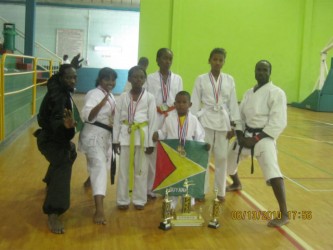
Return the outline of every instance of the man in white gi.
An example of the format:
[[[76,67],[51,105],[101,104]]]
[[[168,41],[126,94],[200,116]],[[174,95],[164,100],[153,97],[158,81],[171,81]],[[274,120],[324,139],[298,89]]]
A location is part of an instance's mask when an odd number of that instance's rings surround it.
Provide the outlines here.
[[[210,154],[214,151],[215,169],[215,185],[214,189],[218,189],[218,198],[221,202],[225,200],[225,191],[227,167],[227,156],[229,140],[229,136],[231,129],[231,123],[235,123],[241,129],[239,109],[236,95],[235,84],[233,77],[227,74],[220,72],[225,62],[226,52],[223,48],[216,48],[211,51],[209,59],[209,63],[212,67],[210,72],[197,77],[192,95],[192,106],[191,110],[193,114],[197,116],[205,130],[205,141],[211,145]],[[208,193],[209,189],[209,168],[207,168],[205,184],[205,193]]]
[[[270,227],[279,227],[288,223],[289,221],[288,217],[283,176],[280,170],[278,163],[276,145],[276,140],[287,125],[287,109],[286,96],[283,90],[275,85],[270,81],[270,77],[272,68],[270,63],[265,60],[260,60],[255,67],[255,77],[257,81],[257,85],[250,89],[246,92],[240,106],[241,117],[245,127],[244,133],[241,131],[236,131],[238,144],[237,147],[230,147],[228,158],[228,174],[230,174],[234,182],[229,188],[229,191],[239,190],[241,186],[237,173],[238,160],[250,155],[255,156],[262,170],[267,183],[271,184],[275,196],[278,202],[280,211],[280,216],[269,221],[267,225]],[[252,172],[253,170],[253,161],[252,163]]]
[[[154,73],[148,75],[146,83],[144,87],[147,91],[155,96],[156,107],[157,113],[157,129],[160,129],[162,126],[165,118],[169,113],[175,109],[174,104],[175,99],[176,95],[179,91],[183,90],[183,85],[182,78],[178,75],[170,71],[171,66],[173,58],[173,54],[171,50],[166,48],[162,48],[158,50],[156,60],[159,67],[159,70]],[[148,168],[147,193],[149,199],[153,199],[157,196],[152,192],[152,189],[155,177],[156,167],[156,150],[150,155],[148,155]]]

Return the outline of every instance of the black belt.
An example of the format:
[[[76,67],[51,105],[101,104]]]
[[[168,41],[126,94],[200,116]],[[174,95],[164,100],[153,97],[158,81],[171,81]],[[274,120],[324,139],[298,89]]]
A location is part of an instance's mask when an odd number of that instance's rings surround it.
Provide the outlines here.
[[[245,126],[244,135],[246,131],[247,132],[253,133],[252,134],[252,136],[254,136],[258,133],[262,132],[263,130],[263,128],[252,128],[246,125]],[[254,172],[254,166],[253,162],[254,152],[254,146],[250,148],[251,152],[251,174],[255,173]],[[238,154],[237,159],[237,164],[239,163],[239,159],[241,152],[243,148],[243,146],[241,146],[240,145]]]
[[[97,121],[93,122],[95,123],[84,122],[86,123],[100,127],[105,129],[112,133],[113,128],[112,127],[105,124],[101,123]]]

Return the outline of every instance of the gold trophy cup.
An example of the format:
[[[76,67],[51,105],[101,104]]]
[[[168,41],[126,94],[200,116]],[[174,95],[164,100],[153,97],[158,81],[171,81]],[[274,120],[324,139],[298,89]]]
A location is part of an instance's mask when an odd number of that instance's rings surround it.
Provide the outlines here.
[[[200,213],[199,213],[192,211],[191,206],[191,198],[193,198],[189,195],[188,190],[189,186],[193,185],[195,184],[190,184],[187,178],[184,182],[183,186],[184,186],[186,190],[186,194],[182,197],[182,208],[181,213],[176,215],[174,219],[171,222],[173,226],[201,226],[205,223],[201,215],[201,210]]]
[[[163,230],[167,230],[171,229],[171,220],[173,217],[172,218],[171,200],[169,200],[168,193],[170,192],[169,189],[166,189],[165,193],[165,197],[162,204],[162,220],[160,223],[159,228]]]
[[[221,202],[218,200],[217,195],[218,191],[219,190],[215,189],[215,198],[212,203],[213,207],[212,208],[212,219],[209,221],[208,226],[208,227],[216,229],[220,226],[218,219],[219,216],[221,211]]]

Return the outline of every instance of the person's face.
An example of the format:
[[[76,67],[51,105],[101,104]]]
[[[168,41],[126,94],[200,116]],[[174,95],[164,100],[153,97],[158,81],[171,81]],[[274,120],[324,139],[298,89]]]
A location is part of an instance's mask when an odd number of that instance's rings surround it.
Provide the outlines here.
[[[148,66],[148,63],[140,63],[139,66],[140,66],[146,70],[147,70]]]
[[[76,70],[75,69],[71,67],[72,68],[67,68],[64,73],[63,76],[60,77],[60,81],[64,83],[69,88],[67,89],[71,92],[73,92],[76,84],[77,78]]]
[[[116,80],[111,76],[109,78],[105,78],[101,80],[100,80],[99,84],[105,91],[110,92],[111,92],[113,88],[114,88],[116,84]]]
[[[255,71],[255,77],[258,83],[260,84],[264,84],[269,82],[271,71],[269,64],[266,62],[260,62],[256,64]]]
[[[216,54],[213,54],[209,61],[209,63],[211,66],[211,70],[214,71],[220,71],[223,66],[225,62],[225,58],[222,54],[218,53],[214,53]]]
[[[174,104],[176,109],[179,116],[183,116],[187,114],[189,109],[190,108],[192,104],[187,96],[183,95],[177,95],[175,99],[175,100]]]
[[[157,63],[161,70],[169,70],[171,68],[173,57],[173,55],[171,51],[166,51],[158,58],[157,59]]]
[[[143,71],[139,69],[136,69],[129,78],[129,83],[130,81],[132,85],[132,89],[141,89],[144,83],[145,83],[146,77]]]

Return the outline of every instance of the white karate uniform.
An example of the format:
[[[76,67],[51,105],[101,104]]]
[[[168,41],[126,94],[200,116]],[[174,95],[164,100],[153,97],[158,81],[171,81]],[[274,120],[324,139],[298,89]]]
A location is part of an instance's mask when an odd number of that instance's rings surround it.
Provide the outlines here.
[[[163,104],[163,100],[161,84],[161,79],[159,71],[153,73],[148,75],[147,80],[144,86],[149,93],[153,94],[155,98],[156,106],[159,107]],[[175,98],[178,92],[183,90],[183,85],[182,78],[178,75],[171,72],[170,77],[170,87],[166,102],[166,104],[170,107],[174,106]],[[155,179],[156,165],[156,149],[152,154],[147,156],[148,162],[148,168],[147,193],[152,196],[156,196],[152,191],[153,184]],[[161,128],[166,115],[161,114],[156,111],[157,115],[157,129]],[[172,111],[168,113],[175,112],[176,111]]]
[[[130,92],[126,92],[121,94],[117,103],[114,121],[113,136],[113,143],[120,143],[121,148],[120,155],[117,189],[117,205],[129,205],[130,201],[129,192],[129,175],[130,153],[130,134],[128,130],[128,108],[130,104]],[[141,154],[140,132],[139,129],[135,131],[134,174],[134,184],[132,192],[132,200],[135,205],[145,205],[147,201],[147,168],[146,155],[145,153]],[[134,102],[134,106],[137,103],[134,119],[134,123],[139,123],[148,122],[148,126],[143,126],[142,129],[144,132],[144,146],[145,148],[154,146],[152,139],[153,134],[156,129],[156,105],[154,96],[149,93],[145,90],[139,103]]]
[[[81,117],[85,124],[79,136],[79,140],[78,149],[86,154],[87,166],[90,177],[93,195],[104,195],[105,197],[107,186],[107,173],[109,169],[110,171],[112,148],[112,137],[111,132],[105,129],[88,123],[91,123],[96,121],[112,127],[112,120],[116,104],[115,100],[112,94],[110,92],[108,100],[93,120],[89,121],[88,118],[91,110],[99,104],[105,96],[106,92],[96,87],[88,92],[85,97],[85,103],[81,113]]]
[[[178,116],[177,112],[172,112],[170,115],[165,118],[165,121],[160,130],[158,130],[159,140],[170,139],[179,139],[178,128]],[[186,135],[186,140],[191,140],[204,142],[205,135],[205,131],[202,126],[198,119],[190,112],[188,114],[188,127]],[[174,209],[176,208],[178,202],[179,196],[168,196],[171,200],[171,208]],[[195,200],[192,196],[191,201],[191,202],[192,207],[195,203]]]
[[[236,123],[236,128],[241,129],[239,108],[237,100],[234,80],[232,76],[221,72],[217,81],[213,78],[214,84],[217,91],[220,80],[222,80],[221,90],[218,94],[218,101],[217,104],[210,78],[210,72],[197,77],[195,81],[192,97],[192,105],[191,109],[192,113],[198,117],[205,130],[205,141],[211,145],[210,155],[214,152],[215,168],[215,174],[214,189],[218,189],[218,196],[225,196],[225,191],[227,167],[228,140],[226,138],[227,132],[231,130],[230,122],[232,121]],[[205,193],[208,193],[209,189],[209,168],[207,168],[205,183]]]
[[[254,145],[254,154],[262,170],[266,181],[272,178],[283,177],[278,164],[276,144],[276,140],[286,127],[287,123],[287,106],[286,95],[282,89],[269,82],[254,92],[253,88],[249,89],[245,94],[240,106],[241,117],[244,123],[251,128],[262,128],[264,133],[270,136],[262,139]],[[228,158],[228,174],[235,174],[237,171],[237,157],[239,150],[238,146],[234,150],[232,145],[229,149]],[[241,152],[240,159],[241,160],[250,155],[250,149],[243,148]],[[253,133],[246,132],[245,137],[252,137]]]

